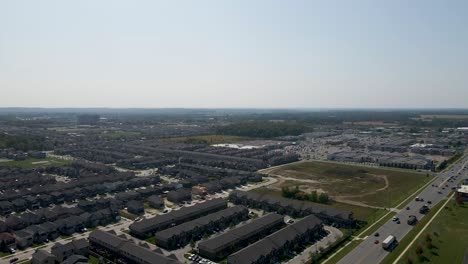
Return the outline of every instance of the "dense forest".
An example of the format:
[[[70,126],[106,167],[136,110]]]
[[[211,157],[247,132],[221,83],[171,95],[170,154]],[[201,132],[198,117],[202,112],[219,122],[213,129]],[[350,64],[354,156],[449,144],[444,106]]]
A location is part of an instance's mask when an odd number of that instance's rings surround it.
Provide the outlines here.
[[[13,148],[19,150],[25,151],[34,150],[43,150],[44,147],[42,138],[30,136],[14,135],[16,136],[6,134],[4,133],[0,133],[0,149],[7,148]]]
[[[218,134],[241,136],[248,137],[271,138],[290,135],[296,136],[306,132],[308,132],[312,129],[300,123],[284,122],[276,122],[254,121],[250,121],[248,122],[241,122],[219,127],[217,129]]]

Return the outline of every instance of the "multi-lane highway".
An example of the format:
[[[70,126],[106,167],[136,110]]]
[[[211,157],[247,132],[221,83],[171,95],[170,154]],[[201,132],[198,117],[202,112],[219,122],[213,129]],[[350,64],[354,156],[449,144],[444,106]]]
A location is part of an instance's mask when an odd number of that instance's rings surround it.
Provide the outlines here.
[[[340,264],[354,264],[358,263],[367,264],[376,264],[383,260],[389,252],[383,249],[381,243],[387,236],[394,235],[400,241],[414,227],[407,224],[407,220],[410,215],[417,216],[418,220],[425,216],[419,213],[419,209],[426,204],[431,207],[440,202],[448,196],[451,191],[451,188],[468,175],[468,169],[464,169],[468,167],[468,157],[465,156],[448,169],[441,173],[437,174],[437,179],[427,186],[419,195],[425,201],[418,201],[412,200],[396,215],[400,220],[400,225],[396,221],[390,220],[380,227],[376,232],[380,236],[371,235],[364,239],[362,243],[338,262]],[[451,176],[458,177],[452,182],[448,181]]]

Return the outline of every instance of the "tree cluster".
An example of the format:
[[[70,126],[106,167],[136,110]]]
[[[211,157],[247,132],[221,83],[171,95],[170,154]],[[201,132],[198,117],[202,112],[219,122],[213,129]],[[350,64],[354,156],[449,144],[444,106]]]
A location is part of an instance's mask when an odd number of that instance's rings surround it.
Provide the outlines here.
[[[3,133],[0,133],[0,149],[7,148],[12,148],[16,150],[26,151],[35,150],[43,150],[44,148],[43,143],[43,139],[39,138],[39,137],[23,135],[11,135]]]
[[[217,134],[224,134],[231,135],[248,137],[271,138],[283,136],[292,135],[296,136],[306,132],[308,132],[312,130],[301,123],[283,122],[275,122],[253,121],[248,122],[241,122],[219,127],[217,129]]]
[[[329,194],[323,193],[318,194],[317,191],[313,191],[309,193],[302,191],[296,186],[296,187],[291,189],[287,187],[283,187],[282,190],[282,196],[286,198],[288,198],[300,200],[304,200],[313,202],[326,204],[330,202],[330,199],[328,195]]]

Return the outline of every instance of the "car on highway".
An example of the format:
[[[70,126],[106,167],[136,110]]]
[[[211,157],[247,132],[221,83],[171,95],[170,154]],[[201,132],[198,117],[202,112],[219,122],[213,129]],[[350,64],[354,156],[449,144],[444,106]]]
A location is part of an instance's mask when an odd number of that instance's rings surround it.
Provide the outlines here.
[[[418,220],[416,216],[412,215],[411,214],[408,218],[407,223],[409,225],[414,225],[416,224]]]
[[[16,258],[9,259],[11,260],[8,262],[13,263],[14,263],[18,261],[19,260],[16,256]]]
[[[423,205],[419,210],[419,213],[424,214],[425,214],[429,211],[429,207],[427,205]]]

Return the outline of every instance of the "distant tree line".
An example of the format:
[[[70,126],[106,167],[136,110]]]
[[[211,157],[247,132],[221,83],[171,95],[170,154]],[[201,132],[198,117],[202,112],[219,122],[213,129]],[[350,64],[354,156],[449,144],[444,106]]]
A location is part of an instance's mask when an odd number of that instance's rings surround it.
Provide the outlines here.
[[[312,130],[308,127],[301,123],[289,122],[280,122],[258,121],[248,121],[246,122],[241,122],[219,127],[217,129],[217,133],[220,134],[240,136],[248,137],[271,138],[290,135],[296,136],[301,134]]]
[[[42,150],[44,149],[43,140],[42,138],[34,136],[20,135],[9,135],[4,133],[0,133],[0,149],[8,148],[12,148],[18,150],[24,151],[35,150]]]
[[[330,199],[327,193],[320,193],[319,195],[317,191],[313,191],[309,193],[299,190],[298,186],[296,186],[296,187],[291,189],[287,187],[283,187],[282,190],[282,196],[286,198],[288,198],[300,200],[304,200],[313,202],[326,204],[330,202]]]

